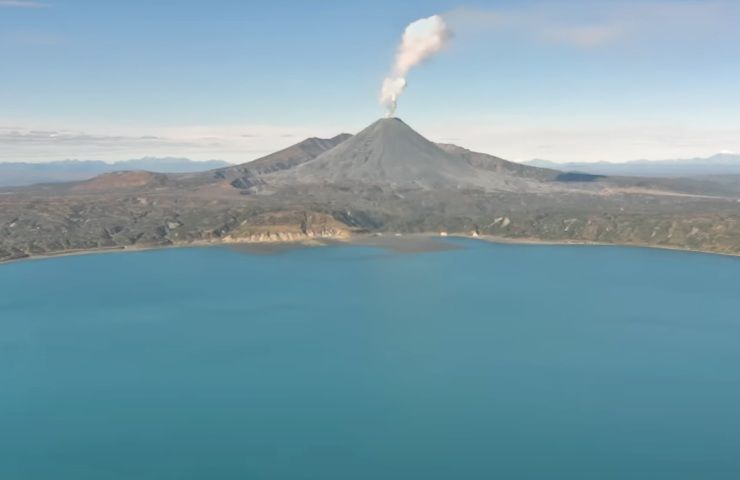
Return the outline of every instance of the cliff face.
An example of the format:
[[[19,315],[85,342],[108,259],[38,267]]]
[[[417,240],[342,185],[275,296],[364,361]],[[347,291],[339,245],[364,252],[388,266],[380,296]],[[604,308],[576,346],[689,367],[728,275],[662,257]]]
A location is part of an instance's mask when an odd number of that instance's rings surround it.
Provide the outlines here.
[[[351,234],[350,229],[327,214],[315,212],[276,212],[264,214],[244,220],[236,227],[232,229],[222,239],[224,243],[258,243],[281,242],[295,242],[316,239],[347,239]]]

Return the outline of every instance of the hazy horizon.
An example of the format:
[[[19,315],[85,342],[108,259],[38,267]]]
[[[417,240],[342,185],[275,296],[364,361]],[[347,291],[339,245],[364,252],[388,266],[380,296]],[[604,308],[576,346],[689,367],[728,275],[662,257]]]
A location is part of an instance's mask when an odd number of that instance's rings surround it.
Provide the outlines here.
[[[247,163],[262,157],[257,157],[241,161],[230,161],[218,158],[193,158],[182,156],[158,155],[145,155],[138,157],[128,157],[112,160],[101,158],[51,158],[47,160],[22,160],[18,161],[8,160],[0,162],[8,164],[49,164],[71,162],[100,162],[110,165],[147,160],[156,161],[162,161],[179,160],[199,163],[220,162],[231,164]],[[646,162],[687,162],[699,160],[708,160],[714,157],[727,155],[740,158],[740,153],[729,151],[721,151],[705,156],[678,158],[660,158],[652,159],[638,158],[622,160],[605,160],[593,159],[586,161],[570,161],[566,159],[554,160],[547,158],[535,158],[520,160],[511,160],[516,162],[525,164],[541,162],[564,165],[586,163],[624,164]],[[306,139],[280,147],[276,151],[267,152],[265,156],[305,140]],[[492,152],[482,152],[485,153],[496,154]],[[438,142],[442,143],[453,143],[451,142]]]

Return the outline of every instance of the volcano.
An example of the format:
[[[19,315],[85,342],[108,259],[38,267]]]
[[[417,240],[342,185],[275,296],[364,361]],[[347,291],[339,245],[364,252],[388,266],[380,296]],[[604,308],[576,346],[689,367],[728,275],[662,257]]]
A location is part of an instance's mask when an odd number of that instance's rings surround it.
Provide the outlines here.
[[[264,182],[283,185],[302,184],[314,184],[348,186],[360,184],[364,186],[370,185],[385,188],[422,189],[426,190],[472,188],[491,190],[533,189],[532,183],[554,178],[559,172],[513,163],[490,155],[472,152],[457,146],[434,143],[417,132],[399,118],[384,118],[374,122],[356,135],[345,138],[335,146],[293,168],[263,177]]]
[[[475,168],[458,156],[448,152],[415,131],[399,118],[385,118],[375,122],[357,134],[313,159],[284,174],[282,179],[289,181],[330,183],[334,184],[357,183],[428,188],[444,186],[459,186],[479,183],[480,178]]]

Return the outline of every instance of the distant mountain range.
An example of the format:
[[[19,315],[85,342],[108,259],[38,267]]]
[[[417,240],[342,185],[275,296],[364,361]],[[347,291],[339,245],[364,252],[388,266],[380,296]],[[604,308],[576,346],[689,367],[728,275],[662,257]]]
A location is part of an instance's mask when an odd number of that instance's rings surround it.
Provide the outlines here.
[[[201,161],[195,161],[185,158],[166,158],[147,157],[143,158],[109,163],[93,160],[69,160],[41,163],[0,163],[0,186],[22,186],[43,183],[53,183],[86,180],[101,174],[119,171],[148,171],[160,173],[188,173],[204,171],[231,165],[227,162],[217,160]]]
[[[644,177],[669,177],[740,174],[740,154],[721,153],[705,158],[700,158],[652,161],[648,160],[639,160],[620,163],[604,162],[558,163],[540,159],[532,160],[524,163],[531,166],[556,169],[566,171],[602,175],[639,176]]]

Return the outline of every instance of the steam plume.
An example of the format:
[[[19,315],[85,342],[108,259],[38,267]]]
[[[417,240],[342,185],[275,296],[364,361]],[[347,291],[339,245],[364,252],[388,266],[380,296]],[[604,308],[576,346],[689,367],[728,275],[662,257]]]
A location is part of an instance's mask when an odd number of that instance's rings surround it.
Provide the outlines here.
[[[441,50],[448,42],[451,37],[451,32],[443,19],[439,14],[413,22],[407,26],[403,34],[401,43],[397,51],[393,68],[390,74],[384,79],[380,95],[380,103],[388,109],[388,117],[392,117],[395,113],[399,97],[407,85],[406,77],[411,70]]]

